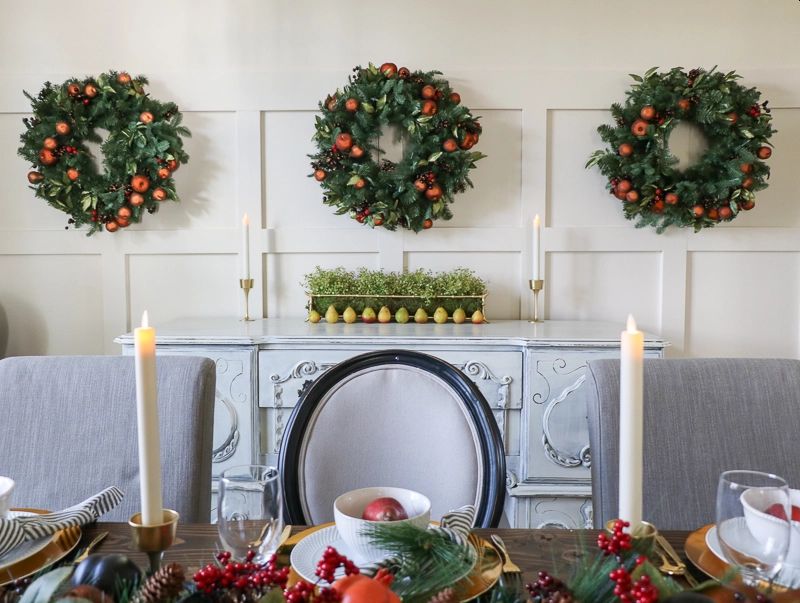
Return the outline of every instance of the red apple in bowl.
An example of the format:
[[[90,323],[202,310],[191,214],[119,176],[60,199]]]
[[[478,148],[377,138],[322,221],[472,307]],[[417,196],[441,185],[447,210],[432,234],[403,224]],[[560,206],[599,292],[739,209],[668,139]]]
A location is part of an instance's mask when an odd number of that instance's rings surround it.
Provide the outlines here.
[[[362,519],[370,521],[377,521],[382,522],[408,519],[408,515],[400,502],[392,497],[381,497],[375,499],[366,506],[362,514]]]
[[[786,513],[784,508],[781,504],[777,503],[772,505],[766,509],[766,513],[770,515],[774,516],[780,519],[787,519]],[[800,522],[800,507],[791,504],[791,517],[792,521],[796,521]]]

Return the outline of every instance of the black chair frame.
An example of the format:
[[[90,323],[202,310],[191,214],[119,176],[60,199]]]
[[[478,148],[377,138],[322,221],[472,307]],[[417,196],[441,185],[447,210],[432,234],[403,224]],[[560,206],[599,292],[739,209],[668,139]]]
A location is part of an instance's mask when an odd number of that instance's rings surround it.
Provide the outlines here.
[[[455,367],[442,360],[423,353],[405,350],[386,350],[366,353],[344,361],[330,369],[304,390],[285,428],[280,454],[279,463],[288,522],[297,525],[308,525],[309,519],[304,516],[298,470],[304,437],[316,408],[334,386],[347,377],[363,370],[389,364],[398,364],[418,368],[435,376],[451,387],[464,402],[478,435],[484,480],[477,506],[475,521],[476,527],[497,527],[502,514],[505,495],[506,469],[503,441],[490,407],[482,393],[473,382]]]

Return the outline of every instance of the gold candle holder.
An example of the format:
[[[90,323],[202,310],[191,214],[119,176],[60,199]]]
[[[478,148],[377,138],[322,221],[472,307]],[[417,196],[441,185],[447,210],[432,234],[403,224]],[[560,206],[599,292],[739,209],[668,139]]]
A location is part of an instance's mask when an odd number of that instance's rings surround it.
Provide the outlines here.
[[[543,321],[539,316],[539,307],[538,298],[539,294],[543,289],[544,279],[535,279],[529,280],[529,286],[533,293],[534,298],[533,309],[533,319],[528,322],[532,323],[538,323]]]
[[[649,556],[650,552],[654,549],[658,533],[656,526],[648,522],[642,521],[637,525],[630,528],[630,533],[634,550]],[[606,521],[605,528],[608,533],[613,533],[616,519]]]
[[[249,315],[249,292],[253,287],[254,283],[254,279],[251,278],[247,279],[240,279],[240,288],[244,291],[245,311],[242,321],[252,321],[255,319],[251,319]]]
[[[170,547],[175,541],[179,516],[176,511],[168,509],[162,509],[162,523],[153,525],[142,525],[142,513],[135,513],[129,520],[134,545],[141,551],[147,554],[149,559],[151,572],[156,572],[160,567],[164,551]]]

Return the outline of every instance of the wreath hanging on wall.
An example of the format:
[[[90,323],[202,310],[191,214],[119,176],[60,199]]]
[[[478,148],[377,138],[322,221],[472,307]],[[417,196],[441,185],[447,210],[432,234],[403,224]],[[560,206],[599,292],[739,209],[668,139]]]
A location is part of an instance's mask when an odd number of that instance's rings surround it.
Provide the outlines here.
[[[346,214],[361,223],[395,230],[398,226],[419,232],[432,226],[434,220],[452,218],[450,206],[456,195],[473,186],[467,174],[484,155],[470,150],[478,141],[482,130],[479,122],[461,102],[460,97],[440,75],[439,71],[421,72],[398,67],[393,63],[385,63],[378,68],[371,64],[366,68],[356,67],[346,86],[319,104],[322,115],[317,117],[314,139],[319,150],[311,156],[314,177],[324,189],[323,203],[335,207],[338,215]],[[384,159],[379,162],[378,136],[386,125],[394,125],[407,134],[403,158],[397,163]]]
[[[23,120],[27,129],[21,136],[19,154],[34,166],[27,176],[37,196],[46,200],[49,205],[70,215],[67,228],[89,225],[89,236],[104,227],[110,233],[142,220],[145,211],[152,214],[157,211],[161,201],[178,200],[172,173],[190,158],[183,150],[182,136],[190,136],[189,130],[181,125],[182,116],[175,103],[163,103],[149,97],[143,89],[148,80],[141,76],[133,78],[128,73],[111,71],[96,77],[69,80],[56,87],[47,81],[36,98],[25,92],[32,104],[33,116]],[[102,146],[104,172],[99,174],[84,141],[101,142],[97,129],[109,130],[108,136]]]
[[[592,154],[585,167],[596,166],[609,180],[607,187],[612,194],[622,201],[625,218],[638,220],[635,227],[654,226],[659,234],[669,226],[694,227],[695,231],[734,219],[740,211],[753,209],[755,192],[766,188],[770,170],[764,162],[772,153],[770,138],[774,132],[767,100],[760,104],[760,92],[754,88],[745,88],[735,81],[741,77],[733,71],[726,73],[696,69],[687,72],[678,67],[659,74],[654,67],[641,76],[630,74],[635,82],[629,91],[624,105],[615,104],[610,108],[617,126],[603,125],[597,129],[601,137],[610,147]],[[701,129],[708,142],[708,149],[696,164],[683,171],[676,168],[677,161],[668,148],[669,135],[680,121],[692,122]]]

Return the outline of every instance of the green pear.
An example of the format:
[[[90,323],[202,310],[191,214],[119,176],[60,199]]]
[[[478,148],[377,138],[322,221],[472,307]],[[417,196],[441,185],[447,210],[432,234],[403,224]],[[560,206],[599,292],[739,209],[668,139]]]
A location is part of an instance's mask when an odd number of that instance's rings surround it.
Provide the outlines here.
[[[424,308],[420,308],[416,312],[414,316],[415,322],[419,324],[428,323],[428,315]]]
[[[465,311],[461,308],[457,308],[452,315],[454,323],[459,324],[464,323],[466,319],[466,315]]]
[[[339,314],[334,305],[330,305],[325,314],[325,318],[326,322],[330,323],[334,323],[338,322],[339,318]]]
[[[395,315],[395,319],[397,323],[403,324],[408,322],[409,318],[409,314],[407,308],[402,307],[397,310]]]
[[[351,324],[357,322],[357,315],[355,311],[352,307],[348,306],[345,310],[343,314],[343,318],[346,324]]]
[[[442,307],[438,307],[435,311],[433,317],[434,321],[438,324],[442,324],[447,322],[448,318],[448,314],[446,310]]]
[[[387,323],[391,321],[392,316],[391,312],[387,306],[383,306],[380,310],[377,318],[380,323]]]
[[[372,323],[376,322],[377,318],[376,314],[373,308],[368,306],[363,310],[362,315],[362,321],[365,323]]]
[[[311,323],[319,323],[321,319],[321,316],[319,312],[314,309],[313,309],[309,312],[308,321]]]
[[[473,314],[471,318],[472,323],[480,324],[481,323],[485,322],[485,319],[483,314],[480,310],[476,310]]]

